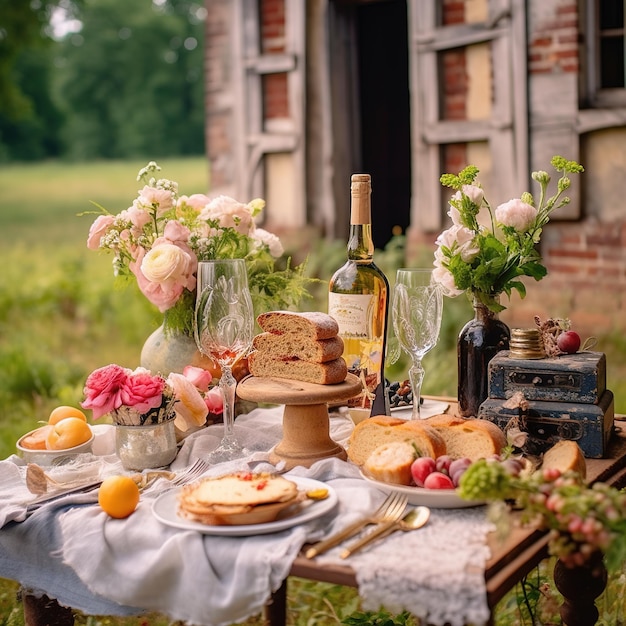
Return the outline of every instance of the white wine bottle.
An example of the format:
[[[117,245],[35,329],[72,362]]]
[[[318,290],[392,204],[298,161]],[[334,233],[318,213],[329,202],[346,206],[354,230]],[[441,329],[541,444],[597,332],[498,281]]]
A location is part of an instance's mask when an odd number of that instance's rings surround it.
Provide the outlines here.
[[[344,355],[349,371],[360,377],[364,385],[362,394],[348,403],[353,406],[372,409],[372,414],[389,414],[389,402],[385,391],[384,362],[389,294],[389,285],[386,277],[373,261],[374,249],[371,221],[371,177],[367,174],[354,174],[351,178],[351,214],[349,239],[347,247],[347,262],[333,274],[329,284],[328,313],[338,322],[340,335],[344,342]]]

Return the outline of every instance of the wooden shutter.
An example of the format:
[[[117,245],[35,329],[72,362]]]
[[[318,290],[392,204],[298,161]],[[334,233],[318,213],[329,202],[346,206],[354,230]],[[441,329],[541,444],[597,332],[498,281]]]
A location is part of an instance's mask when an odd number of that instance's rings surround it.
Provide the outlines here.
[[[442,3],[435,0],[409,0],[409,40],[412,131],[412,190],[411,225],[421,231],[438,231],[442,225],[442,191],[439,179],[441,173],[441,148],[444,144],[483,141],[488,141],[493,163],[493,182],[496,187],[489,190],[490,197],[500,197],[506,193],[525,190],[528,185],[528,134],[526,40],[526,9],[524,0],[489,0],[489,17],[484,22],[442,26],[437,15]],[[443,77],[439,68],[438,55],[442,51],[460,48],[482,42],[491,42],[492,82],[492,114],[487,120],[442,120],[440,114]]]
[[[297,196],[294,200],[292,226],[306,224],[304,160],[305,77],[304,73],[305,35],[305,3],[300,0],[285,0],[285,52],[262,54],[260,19],[260,0],[233,0],[234,52],[233,66],[238,74],[234,83],[234,113],[236,189],[239,198],[266,197],[265,156],[272,153],[289,153],[293,160],[295,179],[291,185]],[[289,119],[278,129],[270,130],[264,118],[262,76],[273,73],[287,73]]]

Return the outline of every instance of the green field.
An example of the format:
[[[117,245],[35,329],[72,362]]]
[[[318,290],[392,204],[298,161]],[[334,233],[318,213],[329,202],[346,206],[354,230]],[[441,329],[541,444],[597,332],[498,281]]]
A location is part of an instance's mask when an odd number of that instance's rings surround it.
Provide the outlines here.
[[[92,200],[116,213],[130,205],[140,185],[134,178],[145,162],[105,162],[80,165],[49,163],[21,166],[3,166],[0,170],[0,245],[2,264],[0,275],[0,454],[3,458],[14,452],[17,438],[46,419],[51,409],[60,404],[79,405],[84,381],[90,370],[112,362],[135,368],[144,340],[160,323],[161,317],[132,284],[120,286],[113,278],[110,255],[87,250],[85,242],[93,216],[77,216],[93,209]],[[358,598],[352,589],[295,580],[289,590],[289,624],[306,626],[335,624],[358,608]],[[441,337],[437,348],[424,359],[426,374],[423,392],[429,394],[456,395],[455,344],[458,331],[471,312],[468,303],[461,299],[446,301]],[[204,158],[160,162],[164,177],[179,181],[181,191],[186,194],[206,192],[209,186],[208,168]],[[621,338],[602,338],[598,348],[609,354],[609,387],[616,392],[618,408],[626,405],[626,346]],[[308,263],[309,274],[324,279],[344,260],[345,242],[314,242]],[[530,605],[548,605],[539,611],[544,624],[556,624],[554,592],[537,590],[548,583],[542,568],[530,586]],[[20,603],[15,600],[16,584],[0,580],[0,624],[22,624]],[[530,624],[530,618],[519,618],[518,604],[524,599],[515,592],[503,600],[497,613],[497,625]],[[77,624],[167,624],[163,618],[124,620],[78,617]],[[614,618],[616,584],[601,600],[607,624],[618,625]],[[383,269],[392,277],[399,256],[390,249],[376,258]],[[386,373],[392,380],[405,376],[402,364]],[[307,308],[325,306],[323,289]],[[246,622],[249,626],[262,623],[260,619]],[[529,615],[523,605],[520,614]]]

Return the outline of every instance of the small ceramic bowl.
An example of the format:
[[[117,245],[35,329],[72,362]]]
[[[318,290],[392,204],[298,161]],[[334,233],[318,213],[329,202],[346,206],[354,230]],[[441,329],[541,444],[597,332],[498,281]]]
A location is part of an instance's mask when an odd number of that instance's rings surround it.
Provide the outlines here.
[[[42,466],[51,465],[57,463],[64,458],[83,453],[90,453],[95,436],[93,430],[89,440],[77,446],[71,448],[60,450],[39,450],[26,448],[22,446],[22,441],[38,429],[25,434],[18,441],[16,445],[18,451],[18,455],[24,459],[27,463],[35,463]]]

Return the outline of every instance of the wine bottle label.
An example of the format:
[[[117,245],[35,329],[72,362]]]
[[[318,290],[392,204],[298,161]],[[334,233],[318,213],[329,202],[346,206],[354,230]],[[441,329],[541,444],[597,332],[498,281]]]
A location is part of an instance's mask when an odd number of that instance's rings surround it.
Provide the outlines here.
[[[354,338],[364,338],[368,337],[369,321],[375,296],[371,294],[361,294],[357,295],[351,294],[341,294],[329,292],[328,309],[329,313],[336,321],[339,327],[339,335],[343,338],[349,337]]]

